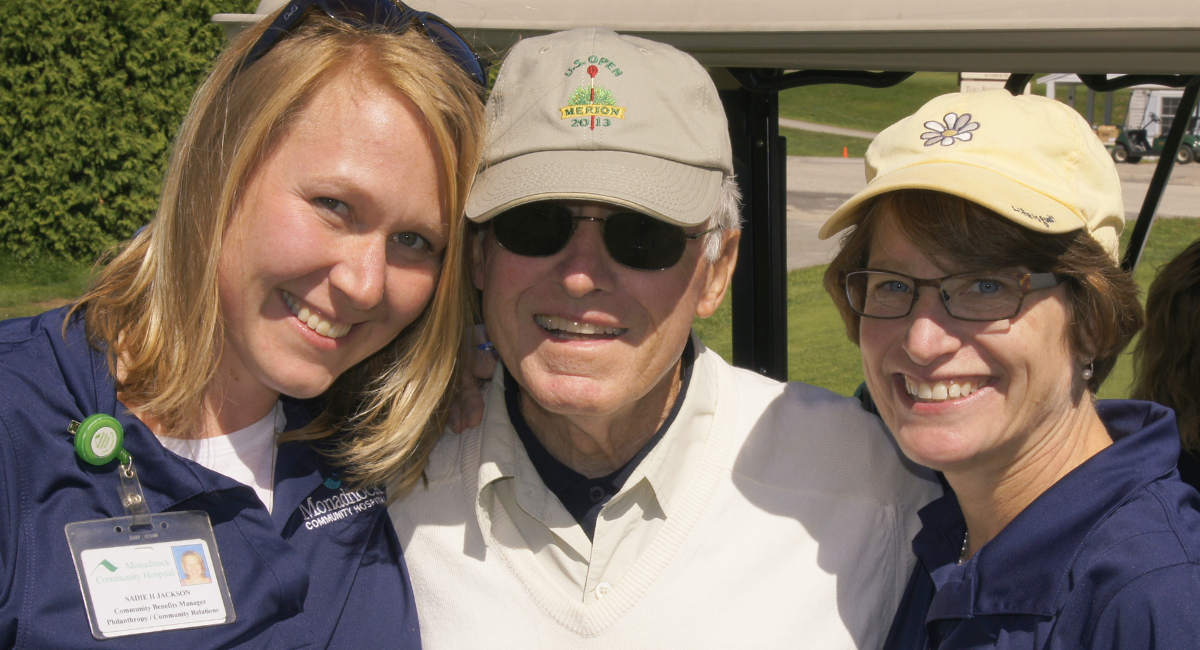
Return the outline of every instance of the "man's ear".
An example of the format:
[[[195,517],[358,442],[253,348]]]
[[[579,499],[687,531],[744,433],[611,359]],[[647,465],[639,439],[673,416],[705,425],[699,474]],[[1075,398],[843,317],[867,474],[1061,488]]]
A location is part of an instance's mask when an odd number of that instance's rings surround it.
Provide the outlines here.
[[[490,229],[472,234],[472,278],[474,286],[481,291],[484,289],[485,265],[484,243],[488,236]]]
[[[736,266],[740,237],[740,231],[726,231],[724,235],[720,256],[715,262],[709,265],[707,276],[707,283],[696,308],[696,317],[707,318],[713,315],[720,306],[727,292]]]

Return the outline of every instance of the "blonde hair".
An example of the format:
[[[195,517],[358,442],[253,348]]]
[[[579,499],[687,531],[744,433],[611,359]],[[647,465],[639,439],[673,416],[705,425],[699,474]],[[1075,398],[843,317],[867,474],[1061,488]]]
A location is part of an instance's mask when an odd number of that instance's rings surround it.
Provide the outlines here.
[[[1196,332],[1196,324],[1200,316],[1200,239],[1161,268],[1148,293],[1146,305],[1147,320],[1145,329],[1133,355],[1136,378],[1133,398],[1156,401],[1175,410],[1183,448],[1192,453],[1200,452],[1200,401],[1196,387],[1200,379],[1200,337]]]
[[[176,137],[157,214],[145,231],[117,253],[74,309],[82,312],[90,342],[106,352],[114,378],[119,360],[118,398],[157,420],[168,433],[189,436],[200,421],[204,394],[215,375],[223,344],[217,274],[224,234],[252,176],[321,88],[339,75],[351,74],[399,91],[424,118],[440,152],[444,208],[451,224],[438,285],[425,311],[391,343],[341,376],[326,393],[321,415],[293,439],[327,438],[344,427],[352,429],[321,447],[336,462],[348,465],[347,480],[374,483],[395,479],[400,488],[415,482],[443,424],[457,379],[461,339],[474,314],[462,223],[463,207],[481,152],[483,115],[479,88],[461,68],[416,27],[399,34],[354,28],[316,12],[254,64],[238,72],[242,59],[273,19],[269,17],[247,30],[222,54],[196,95]]]

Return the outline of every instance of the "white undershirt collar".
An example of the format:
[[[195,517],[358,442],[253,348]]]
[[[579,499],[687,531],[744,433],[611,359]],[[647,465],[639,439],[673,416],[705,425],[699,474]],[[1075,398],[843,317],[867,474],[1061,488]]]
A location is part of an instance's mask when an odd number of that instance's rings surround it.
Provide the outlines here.
[[[207,468],[253,488],[269,513],[273,505],[273,478],[277,447],[276,437],[287,425],[281,402],[277,402],[274,408],[262,419],[240,430],[222,436],[200,439],[184,439],[155,436],[165,448],[179,456],[193,461]]]

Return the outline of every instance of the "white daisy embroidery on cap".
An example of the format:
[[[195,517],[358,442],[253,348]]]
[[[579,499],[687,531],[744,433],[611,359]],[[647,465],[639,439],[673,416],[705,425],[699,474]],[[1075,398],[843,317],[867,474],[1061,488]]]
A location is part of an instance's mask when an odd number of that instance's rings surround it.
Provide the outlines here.
[[[972,117],[969,113],[960,115],[949,113],[944,116],[944,123],[933,121],[924,122],[924,127],[930,130],[920,135],[925,142],[925,146],[931,146],[937,143],[947,147],[953,144],[958,140],[967,141],[972,139],[972,132],[980,127],[979,123],[970,121]]]

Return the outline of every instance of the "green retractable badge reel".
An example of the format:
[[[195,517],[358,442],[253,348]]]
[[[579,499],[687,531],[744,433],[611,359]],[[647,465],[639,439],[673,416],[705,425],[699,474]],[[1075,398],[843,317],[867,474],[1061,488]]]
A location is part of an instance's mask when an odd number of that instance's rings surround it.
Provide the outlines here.
[[[91,465],[102,466],[118,458],[123,466],[129,464],[129,455],[123,448],[124,431],[117,419],[107,414],[96,414],[90,416],[73,428],[75,449],[79,457]]]

